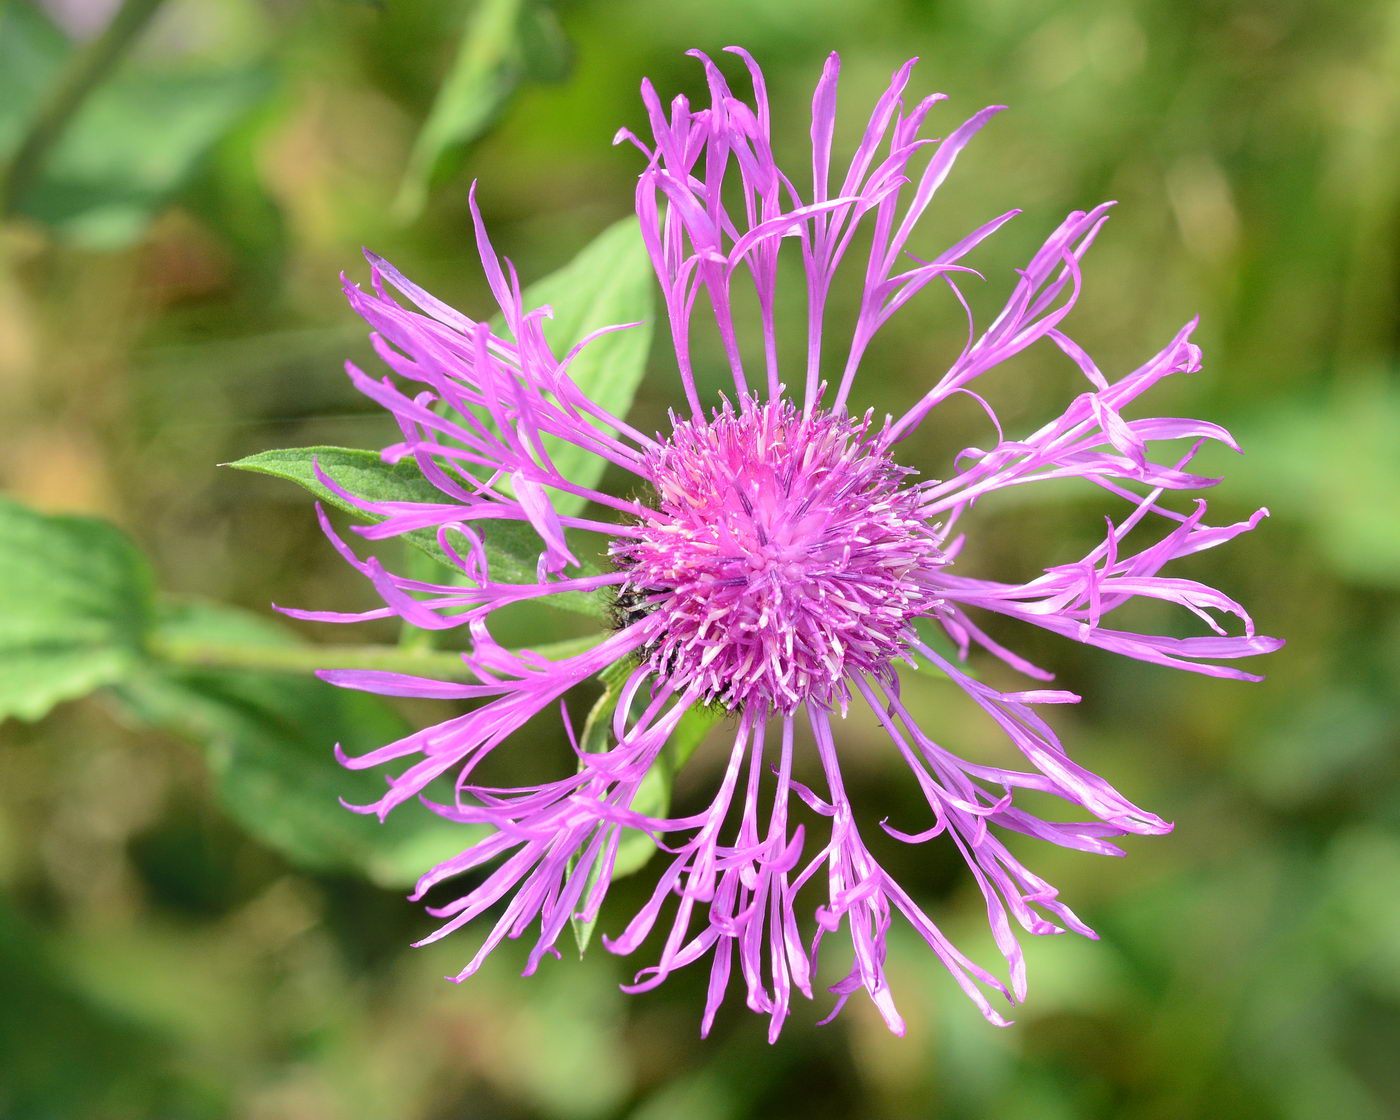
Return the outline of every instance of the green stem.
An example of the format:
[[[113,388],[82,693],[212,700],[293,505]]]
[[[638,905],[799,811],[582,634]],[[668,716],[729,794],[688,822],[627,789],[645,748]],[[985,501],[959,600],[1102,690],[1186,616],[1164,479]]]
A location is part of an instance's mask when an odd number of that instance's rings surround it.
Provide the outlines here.
[[[86,99],[108,74],[145,27],[165,0],[126,0],[103,32],[75,53],[39,108],[13,155],[0,183],[0,215],[13,214],[22,202],[42,166],[44,158]]]
[[[438,562],[406,538],[400,537],[399,542],[403,557],[403,573],[411,579],[434,583],[441,574],[442,569]],[[441,632],[415,626],[404,620],[401,625],[398,645],[405,652],[419,653],[433,651]]]
[[[177,665],[205,668],[246,669],[281,672],[311,672],[320,669],[373,670],[424,676],[444,680],[474,680],[458,652],[411,649],[395,646],[373,645],[296,645],[274,646],[186,640],[154,635],[150,650],[157,658]],[[533,652],[552,661],[582,652],[598,644],[602,636],[590,636],[535,646]]]

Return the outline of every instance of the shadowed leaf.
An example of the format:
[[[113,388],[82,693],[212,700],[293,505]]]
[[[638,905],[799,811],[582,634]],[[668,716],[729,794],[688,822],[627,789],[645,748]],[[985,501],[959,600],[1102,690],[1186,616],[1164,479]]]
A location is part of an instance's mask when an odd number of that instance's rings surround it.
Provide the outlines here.
[[[435,863],[453,855],[478,838],[479,831],[410,806],[384,820],[347,810],[340,802],[369,803],[385,792],[382,775],[345,769],[336,763],[332,750],[337,741],[352,755],[408,734],[408,724],[378,697],[338,689],[314,678],[276,672],[153,665],[117,689],[127,708],[139,718],[191,740],[202,752],[214,777],[216,797],[230,816],[255,837],[299,865],[314,870],[355,870],[383,886],[405,887]],[[231,607],[192,601],[173,604],[162,610],[156,636],[177,641],[280,647],[300,641],[279,624]],[[326,666],[335,666],[334,647],[326,647]]]
[[[647,771],[628,809],[652,817],[664,817],[669,813],[675,778],[711,729],[726,713],[716,706],[696,705],[683,716],[653,766]],[[612,745],[611,722],[617,699],[615,689],[627,675],[604,672],[607,689],[589,713],[579,744],[585,752],[602,752]],[[614,881],[633,874],[645,867],[657,850],[656,843],[647,833],[612,824],[612,829],[619,833],[609,878]],[[580,954],[587,950],[596,922],[575,917],[571,923]],[[580,898],[586,900],[607,859],[612,844],[606,841],[588,875],[588,882]]]

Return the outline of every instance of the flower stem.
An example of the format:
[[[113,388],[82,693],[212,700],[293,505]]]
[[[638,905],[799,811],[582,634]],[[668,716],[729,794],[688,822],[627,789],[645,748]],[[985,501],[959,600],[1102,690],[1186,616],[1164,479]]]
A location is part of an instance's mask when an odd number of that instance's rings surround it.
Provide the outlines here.
[[[405,538],[400,538],[399,542],[403,556],[403,571],[408,578],[433,583],[440,574],[442,569],[435,560]],[[423,653],[432,651],[441,632],[415,626],[405,620],[401,625],[398,645],[404,652]]]
[[[474,678],[458,652],[417,649],[383,645],[258,645],[172,638],[157,634],[151,638],[150,651],[161,660],[181,666],[222,669],[245,669],[280,672],[312,672],[319,669],[374,670],[425,676],[445,680],[466,680]],[[534,646],[531,651],[552,661],[571,656],[598,644],[600,636],[590,636]]]
[[[10,215],[18,209],[42,165],[46,153],[56,142],[88,96],[95,90],[143,30],[165,0],[126,0],[100,35],[75,52],[39,107],[0,179],[0,215]]]

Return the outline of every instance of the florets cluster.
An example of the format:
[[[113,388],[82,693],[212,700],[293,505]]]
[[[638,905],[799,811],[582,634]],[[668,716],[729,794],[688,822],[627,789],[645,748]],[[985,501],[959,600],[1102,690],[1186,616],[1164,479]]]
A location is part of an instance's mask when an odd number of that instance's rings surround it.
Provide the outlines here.
[[[646,651],[654,670],[679,688],[698,687],[708,699],[732,708],[757,703],[765,710],[790,712],[806,701],[828,708],[849,698],[845,682],[856,672],[888,678],[892,661],[906,653],[911,619],[934,612],[939,601],[930,578],[945,562],[936,533],[922,509],[923,485],[908,483],[913,472],[892,462],[883,433],[871,434],[871,418],[802,410],[782,399],[759,403],[750,399],[737,414],[727,402],[710,420],[682,420],[648,464],[657,495],[657,508],[644,512],[641,538],[619,542],[614,555],[631,576],[626,591],[642,609],[664,612],[666,629]]]

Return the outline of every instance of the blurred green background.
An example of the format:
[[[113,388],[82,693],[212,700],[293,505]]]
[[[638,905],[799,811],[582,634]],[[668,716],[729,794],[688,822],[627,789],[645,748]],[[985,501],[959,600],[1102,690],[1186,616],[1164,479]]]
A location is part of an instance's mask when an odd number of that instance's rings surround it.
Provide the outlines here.
[[[742,43],[764,64],[788,166],[804,166],[808,98],[827,50],[842,51],[845,137],[903,58],[920,54],[914,89],[948,91],[935,134],[988,102],[1012,106],[974,142],[920,233],[930,247],[1013,205],[1027,211],[975,255],[993,304],[1035,245],[1068,211],[1114,197],[1121,203],[1088,260],[1084,295],[1067,326],[1108,371],[1132,368],[1198,311],[1207,368],[1159,389],[1153,414],[1203,416],[1231,426],[1248,453],[1211,460],[1229,476],[1211,502],[1218,524],[1266,503],[1274,514],[1256,533],[1181,566],[1244,600],[1264,631],[1290,640],[1257,686],[1177,674],[1036,635],[1016,639],[1086,700],[1055,718],[1072,754],[1178,826],[1171,837],[1129,841],[1126,862],[1019,845],[1104,940],[1029,939],[1031,998],[1009,1031],[987,1027],[913,936],[893,935],[891,971],[910,1035],[892,1038],[860,997],[834,1026],[814,1027],[828,1003],[799,1006],[778,1046],[766,1046],[763,1022],[732,1001],[707,1043],[696,1039],[704,977],[681,977],[640,998],[616,990],[637,965],[596,950],[519,980],[525,947],[510,943],[466,986],[443,983],[475,949],[471,933],[411,951],[432,923],[401,895],[433,837],[381,842],[333,803],[349,786],[328,752],[334,738],[376,743],[438,709],[392,711],[293,677],[169,675],[59,704],[43,721],[0,726],[0,1115],[7,1117],[489,1118],[854,1117],[1381,1118],[1400,1114],[1400,689],[1400,385],[1400,96],[1400,9],[1393,2],[973,0],[579,0],[554,6],[497,0],[176,0],[128,3],[132,42],[101,36],[115,8],[102,0],[0,0],[0,167],[8,165],[0,240],[0,484],[28,507],[111,519],[150,556],[161,589],[245,608],[227,626],[283,641],[268,602],[359,610],[372,595],[322,541],[300,490],[216,465],[272,446],[389,443],[391,423],[348,387],[340,362],[370,359],[362,325],[343,307],[337,274],[365,278],[365,244],[468,313],[485,306],[465,205],[473,178],[496,245],[531,279],[554,269],[631,207],[638,157],[609,143],[619,125],[642,128],[638,80],[700,95],[699,69],[682,51]],[[976,558],[998,575],[1078,558],[1104,512],[1070,492],[978,509]],[[962,342],[958,309],[932,292],[897,319],[856,394],[884,412],[914,398]],[[949,931],[987,959],[983,905],[954,855],[913,852],[903,873]],[[842,738],[856,796],[879,815],[914,805],[915,791],[864,720]],[[1000,388],[1008,426],[1037,427],[1079,385],[1051,353],[1024,361]],[[910,460],[936,475],[950,452],[986,436],[972,408],[933,420]],[[945,690],[930,684],[917,703],[937,735],[988,734]],[[661,345],[636,406],[646,428],[679,396]],[[299,626],[310,641],[395,640],[394,630]],[[705,790],[716,762],[701,752],[678,792]],[[631,883],[602,927],[621,924]]]

